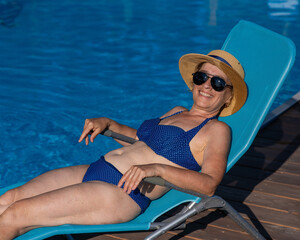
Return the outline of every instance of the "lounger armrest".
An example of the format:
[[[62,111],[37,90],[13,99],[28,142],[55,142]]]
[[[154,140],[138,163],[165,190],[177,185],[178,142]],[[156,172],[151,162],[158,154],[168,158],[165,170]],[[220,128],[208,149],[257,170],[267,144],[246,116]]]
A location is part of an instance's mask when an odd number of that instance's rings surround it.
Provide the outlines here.
[[[112,138],[116,139],[132,144],[136,142],[137,142],[137,140],[133,138],[129,137],[126,136],[112,131],[107,129],[105,130],[104,130],[101,134],[108,137],[112,137]]]
[[[146,177],[148,178],[144,178],[144,181],[149,183],[161,186],[166,186],[166,182],[163,178],[157,177]]]
[[[149,178],[145,178],[144,181],[149,183],[157,185],[162,186],[186,193],[202,198],[209,198],[209,196],[204,194],[189,190],[181,188],[159,177],[147,177]]]

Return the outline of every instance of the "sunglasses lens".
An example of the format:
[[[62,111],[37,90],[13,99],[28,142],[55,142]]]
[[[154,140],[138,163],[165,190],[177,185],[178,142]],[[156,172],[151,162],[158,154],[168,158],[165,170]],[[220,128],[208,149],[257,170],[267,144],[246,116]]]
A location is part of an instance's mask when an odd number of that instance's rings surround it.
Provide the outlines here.
[[[194,84],[199,85],[203,84],[208,78],[208,77],[205,73],[201,72],[195,72],[193,75],[193,80]]]
[[[213,77],[211,80],[211,84],[213,89],[216,91],[220,91],[224,90],[225,86],[226,86],[226,82],[221,78],[217,77]]]
[[[211,78],[211,85],[214,90],[219,92],[224,90],[224,89],[227,85],[224,79],[215,76]],[[208,75],[206,73],[202,72],[196,72],[194,73],[193,74],[193,81],[195,85],[201,85],[209,79]]]

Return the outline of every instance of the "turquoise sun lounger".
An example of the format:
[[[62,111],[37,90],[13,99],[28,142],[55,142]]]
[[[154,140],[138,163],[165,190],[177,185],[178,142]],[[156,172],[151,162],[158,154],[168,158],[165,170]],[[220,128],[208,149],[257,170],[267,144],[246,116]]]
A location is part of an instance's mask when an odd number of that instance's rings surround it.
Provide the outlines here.
[[[293,64],[295,56],[295,47],[292,41],[285,37],[255,24],[245,21],[240,21],[232,30],[228,36],[222,48],[236,56],[244,67],[246,74],[245,80],[247,84],[249,93],[246,103],[242,109],[236,113],[228,117],[220,118],[220,120],[226,122],[232,129],[232,145],[228,160],[227,172],[229,171],[250,146],[262,124],[278,92]],[[148,209],[144,213],[128,223],[105,225],[66,225],[54,227],[44,227],[33,230],[15,239],[18,240],[37,240],[60,234],[94,233],[105,232],[119,232],[147,230],[155,230],[145,239],[154,239],[171,229],[185,222],[186,219],[197,214],[202,211],[211,208],[218,208],[227,212],[239,225],[256,239],[264,239],[264,237],[260,234],[231,207],[228,203],[218,196],[209,197],[202,194],[191,192],[185,192],[173,185],[159,178],[157,183],[174,188],[160,198],[152,202]],[[158,217],[182,203],[189,203],[184,210],[166,221],[162,222],[154,222]],[[16,185],[1,190],[0,194],[2,194]]]

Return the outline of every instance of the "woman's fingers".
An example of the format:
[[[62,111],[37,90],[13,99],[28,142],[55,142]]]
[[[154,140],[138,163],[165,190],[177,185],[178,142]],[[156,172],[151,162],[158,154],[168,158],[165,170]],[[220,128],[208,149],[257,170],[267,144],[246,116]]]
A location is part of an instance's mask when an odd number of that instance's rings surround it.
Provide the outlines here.
[[[93,130],[93,124],[87,124],[87,125],[85,124],[83,131],[78,141],[80,142],[85,138],[87,137],[89,133]]]
[[[141,175],[142,175],[141,170],[136,167],[134,167],[133,171],[132,171],[129,180],[125,182],[124,187],[124,191],[126,191],[129,195],[132,190],[135,190],[135,187],[133,186],[138,186],[139,184],[142,180]]]
[[[146,175],[144,170],[141,167],[137,166],[133,166],[125,173],[119,182],[118,187],[122,187],[123,186],[123,190],[129,194],[130,194],[131,191],[135,190]],[[124,186],[122,185],[124,184]]]
[[[93,142],[96,136],[101,133],[101,132],[100,128],[96,128],[92,133],[90,137],[90,141]]]
[[[130,168],[127,172],[126,171],[120,180],[118,184],[118,187],[120,187],[120,189],[128,178],[129,178],[132,168]]]
[[[79,142],[81,142],[84,138],[85,140],[86,145],[90,144],[89,143],[88,135],[91,135],[90,139],[92,143],[93,142],[96,136],[101,133],[102,130],[101,125],[101,121],[97,121],[99,122],[96,121],[101,119],[87,119],[85,122],[84,128],[80,137],[78,141]]]
[[[89,139],[87,135],[85,138],[85,144],[88,145],[89,143]]]

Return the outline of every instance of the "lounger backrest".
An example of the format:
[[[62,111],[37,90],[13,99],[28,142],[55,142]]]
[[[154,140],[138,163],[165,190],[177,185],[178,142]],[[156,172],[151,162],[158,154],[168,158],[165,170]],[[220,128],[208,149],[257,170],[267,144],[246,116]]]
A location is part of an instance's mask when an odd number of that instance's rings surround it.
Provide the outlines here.
[[[296,52],[294,43],[290,39],[250,22],[244,21],[240,21],[232,30],[228,36],[222,48],[231,53],[240,61],[245,71],[245,78],[248,88],[248,97],[246,102],[242,109],[236,113],[228,117],[220,118],[220,120],[226,122],[232,129],[232,144],[230,154],[228,160],[228,165],[227,170],[228,172],[231,168],[248,149],[252,143],[270,108],[277,94],[294,62]]]
[[[244,67],[246,74],[245,80],[248,86],[248,98],[245,104],[241,110],[231,116],[220,118],[220,120],[225,122],[232,128],[232,145],[228,160],[227,172],[232,167],[247,150],[253,141],[276,96],[294,61],[295,55],[295,47],[292,41],[287,38],[255,24],[245,21],[240,21],[232,30],[229,34],[222,48],[236,56]],[[160,215],[163,209],[167,210],[173,206],[189,201],[200,201],[200,199],[191,195],[173,190],[171,190],[157,201],[153,201],[150,206],[143,215],[134,220],[137,222],[148,220],[152,221],[155,217]]]

